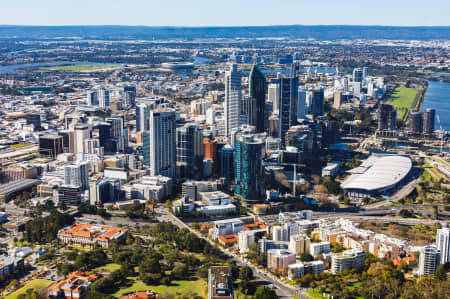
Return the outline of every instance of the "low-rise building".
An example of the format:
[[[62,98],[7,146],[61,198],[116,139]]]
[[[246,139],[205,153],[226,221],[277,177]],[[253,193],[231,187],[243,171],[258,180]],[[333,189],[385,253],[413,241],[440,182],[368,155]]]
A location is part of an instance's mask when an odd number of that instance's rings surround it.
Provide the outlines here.
[[[339,162],[331,162],[333,163],[328,163],[327,166],[322,169],[322,176],[332,176],[332,177],[336,176],[339,170],[339,166],[340,166]]]
[[[324,241],[323,242],[315,243],[311,243],[310,246],[310,254],[314,256],[316,256],[320,254],[326,254],[330,252],[331,247],[330,242]]]
[[[366,254],[363,250],[354,249],[352,250],[348,250],[341,253],[333,254],[332,257],[332,261],[331,270],[333,274],[338,274],[336,273],[342,272],[346,270],[357,269],[361,269],[364,265]]]
[[[74,225],[66,227],[58,231],[58,239],[67,244],[75,244],[83,246],[93,246],[97,245],[104,248],[108,248],[111,242],[115,240],[120,242],[124,240],[128,235],[128,229],[102,226],[96,226],[88,224],[75,223]]]
[[[49,286],[47,290],[49,298],[53,298],[55,299],[59,298],[74,299],[81,299],[86,295],[89,290],[92,283],[103,276],[103,274],[91,274],[77,271],[72,273],[68,275],[66,279],[56,282]]]
[[[272,249],[267,251],[267,267],[271,270],[275,272],[282,272],[287,270],[289,265],[295,263],[296,261],[296,257],[295,253],[292,252],[287,250],[276,249]]]
[[[240,219],[227,219],[229,220],[225,220],[215,221],[214,224],[213,231],[213,235],[218,237],[219,236],[223,235],[236,234],[243,230],[244,222]]]
[[[209,268],[208,273],[208,299],[225,299],[229,298],[230,299],[234,298],[233,286],[232,273],[230,267],[222,266],[214,266]]]

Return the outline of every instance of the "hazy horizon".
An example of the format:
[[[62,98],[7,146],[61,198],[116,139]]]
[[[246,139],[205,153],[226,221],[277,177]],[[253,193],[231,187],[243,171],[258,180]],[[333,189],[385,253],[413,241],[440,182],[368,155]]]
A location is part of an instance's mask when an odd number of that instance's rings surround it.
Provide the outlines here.
[[[222,1],[195,0],[191,1],[171,0],[162,1],[146,0],[130,0],[125,2],[120,0],[98,0],[94,1],[84,0],[39,0],[18,0],[3,3],[0,13],[0,21],[3,25],[32,26],[82,26],[105,25],[131,26],[170,27],[226,27],[294,25],[301,24],[306,26],[325,25],[417,27],[422,26],[450,26],[448,15],[450,8],[450,2],[445,0],[429,0],[426,6],[421,0],[412,0],[407,3],[397,3],[400,1],[382,0],[374,2],[365,2],[353,0],[341,1],[324,0],[319,2],[292,0],[275,1],[265,0],[250,0],[240,1],[236,0]]]

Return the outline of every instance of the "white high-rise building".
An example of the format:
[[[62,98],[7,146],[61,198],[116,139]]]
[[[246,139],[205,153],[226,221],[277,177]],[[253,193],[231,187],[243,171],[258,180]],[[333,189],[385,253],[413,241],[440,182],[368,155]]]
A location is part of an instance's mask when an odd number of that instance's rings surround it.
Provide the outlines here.
[[[290,237],[289,250],[293,252],[297,255],[301,255],[303,253],[309,253],[310,249],[310,244],[311,244],[310,240],[307,236],[303,234],[298,234],[300,235],[294,235]]]
[[[419,275],[421,276],[434,275],[438,266],[440,262],[440,251],[434,246],[425,246],[420,250],[419,265]]]
[[[76,125],[74,128],[74,154],[81,153],[85,152],[84,151],[84,147],[85,141],[86,140],[91,138],[91,133],[90,126],[88,125]]]
[[[307,113],[307,102],[306,104],[307,98],[307,92],[309,92],[305,89],[299,88],[298,93],[298,113],[297,118],[300,119],[304,119]]]
[[[237,70],[237,65],[232,63],[230,70],[225,73],[225,99],[224,106],[225,128],[225,135],[230,136],[232,128],[239,128],[239,121],[241,106],[242,91],[241,90],[241,74]]]
[[[238,234],[238,246],[241,252],[243,252],[248,251],[249,247],[255,242],[255,235],[253,231],[240,231]]]
[[[211,107],[206,110],[206,123],[209,124],[215,124],[215,111],[214,107]]]
[[[106,89],[103,88],[101,89],[100,90],[99,106],[102,108],[104,108],[109,107],[110,103],[110,91]]]
[[[176,174],[176,114],[175,110],[168,108],[163,108],[159,109],[153,110],[150,113],[150,175],[153,176],[161,175],[172,178],[175,178]]]
[[[436,241],[436,246],[437,248],[440,252],[441,257],[440,258],[440,263],[443,264],[450,262],[450,228],[446,227],[437,230]]]
[[[269,84],[268,85],[268,101],[272,102],[273,107],[273,111],[274,113],[278,113],[279,109],[280,88],[280,87],[279,83],[271,83]]]
[[[143,103],[141,103],[136,105],[136,132],[140,132],[149,130],[148,125],[148,120],[149,112],[148,105]]]
[[[289,236],[288,229],[282,226],[275,226],[272,228],[273,240],[276,241],[287,241],[289,240]]]
[[[85,190],[89,187],[89,181],[88,183],[89,173],[89,167],[88,163],[84,162],[82,163],[70,165],[66,165],[64,168],[64,184],[70,186],[81,186],[82,189]]]

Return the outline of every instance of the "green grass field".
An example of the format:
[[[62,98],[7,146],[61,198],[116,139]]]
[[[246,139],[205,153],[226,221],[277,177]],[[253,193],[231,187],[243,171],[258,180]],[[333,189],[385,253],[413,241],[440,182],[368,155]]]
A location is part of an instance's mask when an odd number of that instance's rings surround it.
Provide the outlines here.
[[[120,269],[122,267],[118,264],[114,263],[110,263],[100,267],[94,269],[94,270],[99,271],[104,271],[113,272]]]
[[[135,282],[129,287],[120,289],[119,291],[112,295],[116,297],[119,297],[127,293],[138,291],[142,291],[151,290],[156,292],[161,295],[170,294],[176,295],[178,293],[182,294],[186,294],[190,293],[195,296],[197,295],[206,298],[207,294],[207,283],[203,279],[199,279],[194,281],[172,281],[171,286],[162,285],[154,286],[148,285],[137,279],[133,277],[134,278],[128,278]]]
[[[26,294],[27,289],[33,289],[38,292],[44,288],[48,287],[49,285],[53,283],[53,281],[42,279],[34,279],[25,284],[23,287],[11,293],[4,298],[7,299],[13,299],[17,298],[22,294]]]
[[[108,69],[115,69],[120,68],[120,65],[114,64],[83,64],[79,65],[65,65],[48,67],[44,67],[38,68],[38,71],[43,72],[61,71],[68,72],[85,72],[100,71]]]
[[[310,298],[315,298],[322,299],[320,298],[325,298],[327,297],[323,297],[321,292],[319,291],[321,290],[315,289],[313,290],[309,290],[307,293]]]
[[[425,182],[433,182],[435,181],[433,177],[431,175],[425,168],[431,168],[431,166],[424,168],[420,178],[422,180]]]
[[[397,111],[398,115],[398,119],[403,119],[407,111],[411,108],[415,98],[418,91],[418,89],[414,88],[407,88],[406,86],[402,85],[398,87],[397,87],[392,95],[392,104]]]

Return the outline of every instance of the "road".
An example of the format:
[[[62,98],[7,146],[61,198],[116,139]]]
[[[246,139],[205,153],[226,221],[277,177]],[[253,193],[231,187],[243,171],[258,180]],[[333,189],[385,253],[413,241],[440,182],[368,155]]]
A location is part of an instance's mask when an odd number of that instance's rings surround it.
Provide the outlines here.
[[[384,200],[376,203],[363,206],[365,210],[372,209],[376,209],[387,205],[393,202],[397,202],[402,199],[406,198],[412,192],[413,192],[417,185],[419,179],[417,178],[416,178],[403,187],[391,197],[390,201]]]
[[[218,247],[221,251],[227,255],[231,256],[234,261],[240,266],[249,266],[252,270],[257,281],[266,282],[275,286],[275,290],[277,294],[280,298],[291,298],[295,296],[302,299],[306,299],[310,298],[303,294],[295,288],[277,279],[270,274],[266,273],[249,263],[248,263],[231,251]],[[217,245],[207,238],[204,237],[199,233],[186,224],[178,218],[173,215],[167,211],[168,210],[164,207],[161,206],[156,208],[156,212],[158,216],[158,220],[163,221],[170,222],[176,225],[181,228],[185,228],[196,235],[198,237],[203,239],[215,246]]]

